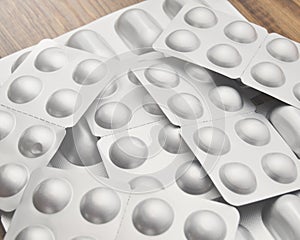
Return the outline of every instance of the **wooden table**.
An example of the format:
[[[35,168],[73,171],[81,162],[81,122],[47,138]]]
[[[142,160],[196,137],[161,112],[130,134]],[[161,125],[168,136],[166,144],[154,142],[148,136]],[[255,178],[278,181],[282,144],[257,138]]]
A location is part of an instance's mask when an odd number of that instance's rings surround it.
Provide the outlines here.
[[[73,29],[90,22],[109,13],[141,1],[142,0],[42,0],[1,0],[0,17],[0,57],[3,57],[16,51],[34,44],[45,38],[53,38]],[[300,42],[300,0],[230,0],[240,11],[247,19],[268,29],[269,32],[276,32],[294,40]],[[215,0],[206,0],[210,2]]]

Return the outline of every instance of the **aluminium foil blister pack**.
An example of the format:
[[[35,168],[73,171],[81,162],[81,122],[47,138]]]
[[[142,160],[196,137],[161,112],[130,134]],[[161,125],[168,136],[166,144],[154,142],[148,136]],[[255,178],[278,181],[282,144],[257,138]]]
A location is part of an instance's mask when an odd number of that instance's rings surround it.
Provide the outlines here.
[[[145,186],[151,191],[163,188],[171,189],[179,194],[197,198],[215,199],[221,197],[209,178],[193,154],[180,136],[180,129],[171,124],[166,119],[162,121],[132,129],[109,136],[100,139],[98,143],[99,150],[101,155],[109,177],[120,181],[129,183],[135,193],[145,193]]]
[[[202,67],[172,57],[168,57],[144,62],[132,67],[132,71],[158,104],[158,105],[173,124],[179,126],[195,124],[197,122],[202,122],[225,118],[236,115],[244,114],[255,111],[255,107],[243,92],[243,90],[238,83],[222,75],[210,71]]]
[[[296,190],[300,188],[300,165],[299,161],[286,143],[278,133],[264,116],[256,113],[252,113],[215,121],[203,123],[197,125],[183,126],[181,134],[183,138],[196,156],[222,196],[229,203],[236,206],[240,206]]]
[[[104,62],[103,59],[96,55],[75,49],[63,46],[51,40],[44,40],[26,57],[26,61],[21,64],[4,84],[0,91],[1,94],[0,99],[2,104],[21,112],[44,120],[62,127],[70,127],[76,124],[99,93],[107,84],[114,75],[113,70],[119,64],[113,60]]]
[[[240,18],[217,11],[197,3],[191,3],[185,5],[169,25],[159,37],[153,46],[155,50],[171,55],[207,68],[234,79],[240,78],[267,35],[267,30],[259,26],[240,19]]]
[[[247,85],[274,97],[282,101],[292,105],[298,108],[300,107],[300,85],[299,81],[300,67],[300,59],[299,55],[300,49],[300,44],[275,33],[273,33],[268,35],[261,47],[254,57],[241,78],[242,82]]]
[[[178,239],[194,240],[203,239],[212,239],[233,240],[236,234],[239,220],[239,216],[238,212],[234,207],[213,201],[183,196],[171,190],[166,189],[149,194],[137,195],[132,195],[130,199],[118,233],[117,240],[126,239],[136,239],[143,240],[150,239],[155,240]]]
[[[17,239],[41,239],[45,240],[64,239],[100,239],[115,240],[119,226],[130,196],[130,188],[123,187],[124,192],[118,192],[113,181],[108,179],[94,176],[87,171],[67,171],[51,168],[41,168],[34,172],[25,191],[20,205],[16,211],[10,227],[5,237],[6,240]],[[28,216],[25,221],[24,216]]]
[[[300,231],[299,227],[300,215],[300,195],[298,191],[293,193],[287,194],[281,196],[256,203],[244,206],[238,209],[241,217],[240,223],[240,227],[238,231],[238,236],[237,240],[262,240],[260,239],[269,240],[295,240],[300,238]]]
[[[1,184],[0,195],[0,209],[7,212],[15,209],[18,205],[23,193],[25,187],[32,171],[36,169],[47,165],[57,150],[65,135],[65,129],[48,123],[1,106],[0,107],[0,120],[1,124],[0,129],[0,157],[1,161],[0,166],[0,180]]]
[[[128,69],[126,73],[122,74],[111,81],[107,87],[102,91],[89,108],[85,115],[91,129],[93,135],[101,137],[119,132],[128,129],[137,127],[158,121],[164,118],[164,115],[156,103],[136,78],[134,74]]]

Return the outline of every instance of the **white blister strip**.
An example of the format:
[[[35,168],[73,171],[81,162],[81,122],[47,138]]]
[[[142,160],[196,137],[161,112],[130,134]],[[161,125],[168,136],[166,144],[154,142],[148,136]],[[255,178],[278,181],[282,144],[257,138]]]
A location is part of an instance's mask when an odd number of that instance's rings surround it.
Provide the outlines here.
[[[135,75],[151,95],[168,118],[174,125],[181,126],[194,124],[198,122],[202,122],[231,117],[232,116],[244,114],[255,111],[255,107],[247,97],[238,83],[222,75],[210,71],[202,67],[171,57],[142,62],[131,68]]]
[[[111,180],[94,176],[87,171],[68,171],[50,168],[42,168],[35,172],[31,177],[20,205],[16,211],[10,227],[5,237],[6,240],[15,239],[41,239],[45,240],[64,239],[76,239],[80,237],[94,240],[99,239],[115,240],[119,226],[130,195],[130,189],[123,193],[115,191],[115,183]],[[71,227],[66,227],[66,222],[72,222]],[[29,213],[30,217],[24,219]]]
[[[193,154],[180,136],[180,129],[172,125],[166,120],[150,124],[113,135],[101,138],[98,143],[98,147],[100,152],[109,177],[113,179],[117,179],[123,182],[127,182],[135,192],[144,192],[146,187],[152,190],[164,188],[170,188],[182,195],[192,195],[196,198],[198,197],[202,198],[213,199],[218,198],[219,194],[216,190],[211,181]]]
[[[240,78],[267,35],[267,31],[261,27],[230,15],[225,14],[199,4],[192,3],[186,4],[156,41],[153,46],[155,50],[171,55],[207,68],[231,78]]]
[[[237,210],[230,206],[216,202],[202,199],[183,197],[171,190],[162,190],[154,193],[141,195],[132,195],[126,210],[118,235],[117,239],[136,239],[143,240],[150,239],[155,240],[178,239],[194,240],[203,239],[214,239],[231,240],[235,238],[239,220],[239,215]]]
[[[242,82],[247,85],[274,97],[282,101],[292,105],[300,109],[300,85],[299,81],[300,67],[300,44],[275,33],[273,33],[268,35],[268,36],[246,70],[241,78]]]
[[[277,198],[270,199],[253,204],[238,208],[241,216],[241,228],[237,231],[245,238],[241,238],[241,240],[255,240],[261,240],[259,239],[272,240],[281,239],[288,240],[299,239],[300,237],[299,225],[300,217],[299,219],[300,199],[299,192],[283,195]]]
[[[45,122],[6,108],[0,106],[0,186],[0,209],[4,211],[12,211],[17,207],[21,198],[25,187],[32,171],[36,169],[47,165],[57,150],[65,135],[65,129],[49,124]]]
[[[62,127],[70,127],[75,125],[91,104],[102,89],[104,89],[113,76],[114,68],[118,69],[117,62],[113,60],[104,62],[96,55],[75,49],[62,46],[51,40],[43,40],[27,57],[25,62],[14,72],[0,90],[1,95],[0,97],[2,104],[10,107],[24,113],[44,120]]]
[[[202,165],[210,177],[224,199],[229,203],[236,206],[243,205],[261,200],[299,189],[300,185],[300,166],[299,161],[289,147],[264,116],[255,113],[206,123],[190,126],[186,126],[182,127],[182,136]]]
[[[158,121],[164,118],[164,115],[156,103],[136,78],[135,75],[129,71],[123,75],[118,76],[102,91],[94,102],[89,108],[85,116],[94,135],[102,137],[108,135],[128,129],[137,127]]]

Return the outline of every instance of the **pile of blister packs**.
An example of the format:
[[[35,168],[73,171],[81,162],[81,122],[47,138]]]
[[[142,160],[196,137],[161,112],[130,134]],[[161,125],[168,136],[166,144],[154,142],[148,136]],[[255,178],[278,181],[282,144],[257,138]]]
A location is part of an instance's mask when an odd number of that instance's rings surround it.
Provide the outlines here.
[[[122,240],[126,239],[157,240],[300,240],[300,234],[300,145],[300,44],[249,22],[226,0],[148,0],[120,10],[56,38],[43,40],[39,44],[15,53],[0,60],[0,198],[1,220],[6,231],[5,240]]]

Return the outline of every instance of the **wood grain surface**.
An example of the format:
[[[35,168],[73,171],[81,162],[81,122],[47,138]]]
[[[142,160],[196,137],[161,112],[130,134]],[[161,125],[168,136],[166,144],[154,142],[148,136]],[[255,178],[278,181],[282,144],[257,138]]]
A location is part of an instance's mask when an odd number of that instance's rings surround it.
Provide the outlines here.
[[[140,2],[140,0],[42,0],[0,0],[0,57],[3,57],[16,51],[33,45],[45,38],[53,38],[73,29],[88,23],[102,16],[135,3]],[[247,19],[268,29],[269,32],[277,32],[296,41],[300,42],[300,0],[230,0],[240,11]],[[2,236],[4,232],[0,230]],[[207,0],[208,2],[215,0]]]

